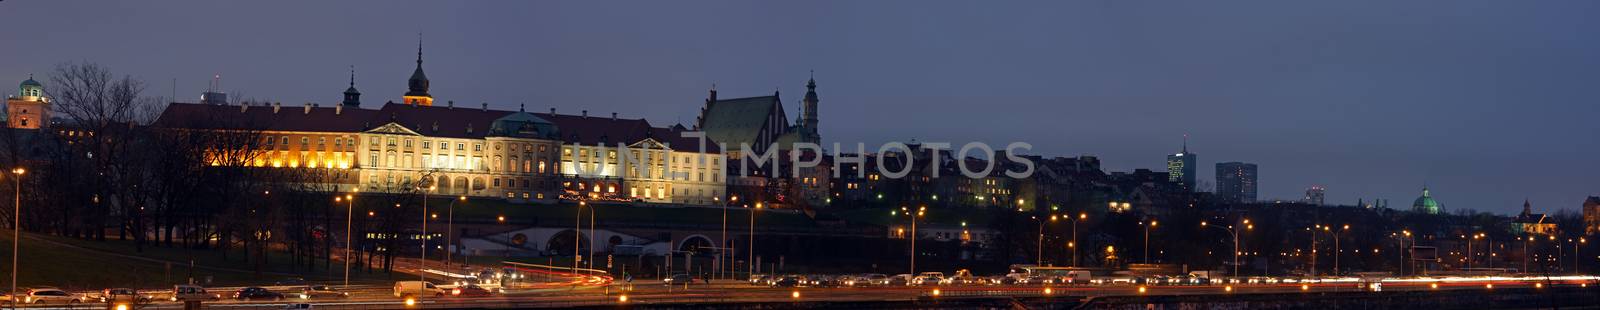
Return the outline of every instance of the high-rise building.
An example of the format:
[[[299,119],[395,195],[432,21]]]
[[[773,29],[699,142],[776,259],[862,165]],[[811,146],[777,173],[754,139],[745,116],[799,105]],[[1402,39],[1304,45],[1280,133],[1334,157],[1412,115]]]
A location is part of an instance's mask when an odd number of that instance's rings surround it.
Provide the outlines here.
[[[1245,202],[1254,202],[1257,198],[1257,165],[1252,163],[1234,162],[1216,163],[1216,196],[1224,202],[1236,203]]]
[[[1186,143],[1187,135],[1185,135],[1183,147],[1179,153],[1167,155],[1168,181],[1182,184],[1185,191],[1193,191],[1195,184],[1195,175],[1196,155],[1187,151]]]
[[[1589,196],[1582,205],[1582,215],[1585,228],[1585,234],[1593,234],[1600,231],[1600,197],[1594,196]]]
[[[1325,199],[1325,188],[1319,185],[1315,185],[1310,187],[1306,190],[1305,203],[1319,206],[1324,205]]]

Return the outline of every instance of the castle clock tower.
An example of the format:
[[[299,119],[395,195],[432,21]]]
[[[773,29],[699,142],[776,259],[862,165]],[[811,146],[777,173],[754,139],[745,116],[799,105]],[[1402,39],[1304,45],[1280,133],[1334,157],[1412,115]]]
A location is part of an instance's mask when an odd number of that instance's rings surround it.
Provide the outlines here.
[[[7,98],[7,128],[36,129],[47,127],[50,114],[50,104],[48,98],[43,96],[42,85],[31,77],[20,84],[20,94],[15,97]]]

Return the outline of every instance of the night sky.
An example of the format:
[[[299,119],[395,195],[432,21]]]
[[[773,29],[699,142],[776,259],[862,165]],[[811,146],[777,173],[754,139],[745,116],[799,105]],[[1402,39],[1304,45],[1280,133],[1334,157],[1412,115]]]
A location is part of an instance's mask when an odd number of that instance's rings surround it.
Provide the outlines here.
[[[679,1],[603,2],[195,1],[101,2],[12,0],[0,4],[0,81],[12,86],[34,73],[43,78],[58,62],[93,61],[148,82],[147,96],[176,95],[195,102],[213,74],[221,74],[223,88],[236,96],[294,104],[338,102],[353,64],[366,107],[398,99],[413,68],[418,32],[424,36],[425,69],[439,103],[514,109],[524,102],[530,111],[580,112],[649,119],[653,125],[691,124],[713,82],[723,98],[765,95],[778,91],[795,117],[809,69],[817,72],[823,142],[947,141],[1028,142],[1048,156],[1097,155],[1110,170],[1165,169],[1164,155],[1178,151],[1183,134],[1190,134],[1189,149],[1200,156],[1199,179],[1210,183],[1217,161],[1247,161],[1260,165],[1260,199],[1298,199],[1309,185],[1324,185],[1329,203],[1354,204],[1358,198],[1387,198],[1395,208],[1407,208],[1425,183],[1447,210],[1467,208],[1513,214],[1527,197],[1538,211],[1573,210],[1600,190],[1600,2],[1592,1],[1161,1],[1055,1],[1031,3],[984,1],[693,2]]]

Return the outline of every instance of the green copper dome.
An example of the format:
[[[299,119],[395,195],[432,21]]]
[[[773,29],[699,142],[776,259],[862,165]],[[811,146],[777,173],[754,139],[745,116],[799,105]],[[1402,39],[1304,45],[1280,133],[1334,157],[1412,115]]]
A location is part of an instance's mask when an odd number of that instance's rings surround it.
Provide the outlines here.
[[[1415,212],[1427,214],[1438,214],[1442,213],[1442,208],[1437,201],[1434,200],[1431,196],[1428,189],[1424,187],[1422,195],[1415,200],[1412,206],[1412,211]]]
[[[20,85],[22,87],[34,86],[35,87],[42,87],[41,83],[35,80],[30,76],[30,78],[22,82]]]

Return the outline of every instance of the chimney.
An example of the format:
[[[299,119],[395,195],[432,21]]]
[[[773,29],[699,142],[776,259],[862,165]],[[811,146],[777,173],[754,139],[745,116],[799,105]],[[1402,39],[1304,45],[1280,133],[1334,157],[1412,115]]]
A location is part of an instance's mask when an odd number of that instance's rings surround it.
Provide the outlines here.
[[[242,113],[246,112],[249,106],[248,104],[242,104],[240,105],[241,109],[240,112]]]
[[[552,108],[554,107],[550,108],[550,114],[555,114],[556,112],[556,108]]]
[[[581,112],[581,116],[583,117],[587,117],[587,110],[582,110]]]
[[[281,107],[281,103],[277,102],[274,102],[273,105],[273,114],[276,114],[280,111]]]
[[[311,103],[305,103],[303,107],[304,114],[309,114],[312,108]]]
[[[482,102],[484,103],[481,103],[482,109],[485,113],[486,112],[488,111],[488,107],[486,102]]]
[[[612,113],[611,114],[611,118],[613,121],[617,120],[618,113],[614,112]]]
[[[451,100],[446,103],[448,104],[447,108],[452,109],[453,109],[453,100]]]
[[[342,111],[343,104],[342,103],[340,104],[336,104],[335,107],[335,115],[341,115]]]

